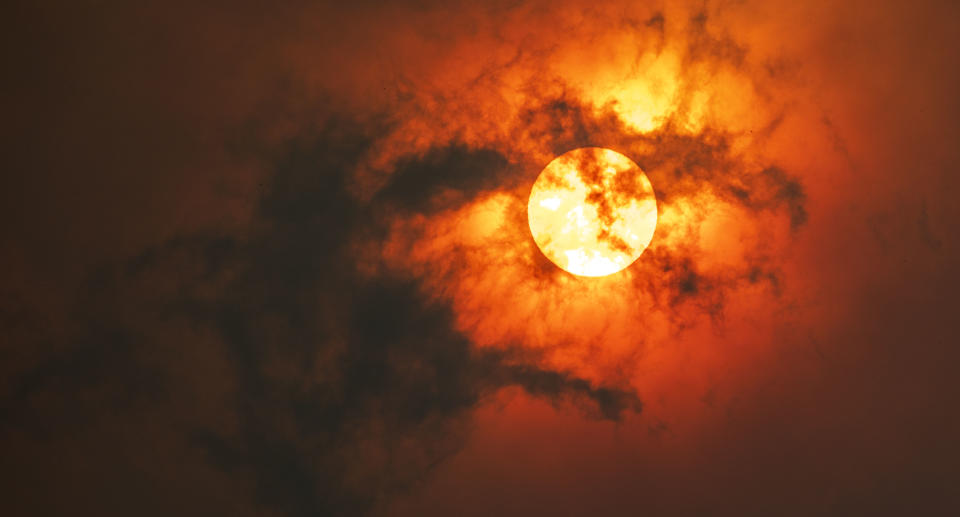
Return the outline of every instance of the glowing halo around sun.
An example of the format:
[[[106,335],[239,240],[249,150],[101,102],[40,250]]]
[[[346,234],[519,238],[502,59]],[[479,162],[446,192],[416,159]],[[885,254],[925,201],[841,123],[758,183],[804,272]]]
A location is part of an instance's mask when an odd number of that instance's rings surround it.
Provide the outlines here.
[[[649,245],[657,225],[657,205],[652,185],[640,167],[624,155],[609,149],[590,147],[572,150],[556,158],[545,167],[533,185],[528,204],[528,222],[534,240],[546,257],[562,269],[579,276],[598,277],[614,274],[631,265]]]

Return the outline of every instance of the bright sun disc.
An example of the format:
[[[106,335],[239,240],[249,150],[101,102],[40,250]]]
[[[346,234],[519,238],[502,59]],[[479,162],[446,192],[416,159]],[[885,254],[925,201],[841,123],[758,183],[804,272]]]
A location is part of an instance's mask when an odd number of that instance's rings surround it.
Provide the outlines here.
[[[609,149],[591,147],[572,150],[552,160],[540,174],[533,186],[528,203],[528,222],[535,241],[544,254],[559,267],[576,275],[592,277],[606,276],[621,271],[635,261],[650,243],[657,223],[657,205],[652,185],[640,167],[625,156]]]

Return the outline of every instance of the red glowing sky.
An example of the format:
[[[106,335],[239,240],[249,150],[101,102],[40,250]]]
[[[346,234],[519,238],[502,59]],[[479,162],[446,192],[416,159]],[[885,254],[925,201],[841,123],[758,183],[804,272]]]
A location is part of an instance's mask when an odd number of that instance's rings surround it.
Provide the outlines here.
[[[956,329],[958,116],[957,7],[939,2],[523,2],[246,5],[177,7],[168,3],[19,6],[9,38],[8,173],[2,181],[4,295],[0,437],[16,495],[0,506],[9,514],[464,515],[941,514],[957,507]],[[573,149],[594,146],[620,152],[642,168],[656,192],[659,224],[649,247],[631,267],[601,279],[571,276],[544,257],[530,233],[526,206],[535,179],[551,160]]]

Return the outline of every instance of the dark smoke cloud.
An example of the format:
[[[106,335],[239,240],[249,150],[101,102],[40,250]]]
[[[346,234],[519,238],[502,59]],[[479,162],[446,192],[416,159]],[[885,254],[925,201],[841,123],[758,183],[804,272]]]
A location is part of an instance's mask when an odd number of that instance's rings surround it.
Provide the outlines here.
[[[244,238],[203,234],[183,235],[141,253],[124,264],[100,266],[78,299],[71,332],[56,343],[33,342],[49,350],[49,357],[12,378],[3,399],[4,433],[28,433],[42,440],[61,440],[107,415],[156,410],[161,418],[198,393],[177,393],[178,372],[185,368],[214,368],[214,364],[186,364],[178,349],[212,345],[196,340],[175,341],[174,334],[202,334],[218,342],[219,362],[234,389],[214,416],[197,415],[175,422],[158,420],[155,425],[183,434],[191,448],[189,461],[210,461],[228,475],[249,475],[256,489],[255,501],[289,515],[333,515],[362,513],[379,498],[418,480],[437,462],[458,449],[472,408],[502,387],[518,386],[536,396],[579,404],[598,418],[619,420],[625,411],[641,410],[634,392],[589,383],[568,374],[527,365],[502,352],[473,352],[468,340],[453,329],[449,309],[422,297],[415,283],[402,278],[358,276],[350,242],[358,234],[383,232],[370,206],[357,203],[347,192],[346,181],[370,140],[333,121],[318,138],[294,143],[280,157],[260,203],[261,229]],[[376,205],[423,211],[435,188],[453,189],[471,196],[505,161],[495,153],[452,147],[405,160],[389,185],[377,194]],[[229,432],[217,424],[222,417],[236,422]],[[202,380],[191,389],[209,389]]]

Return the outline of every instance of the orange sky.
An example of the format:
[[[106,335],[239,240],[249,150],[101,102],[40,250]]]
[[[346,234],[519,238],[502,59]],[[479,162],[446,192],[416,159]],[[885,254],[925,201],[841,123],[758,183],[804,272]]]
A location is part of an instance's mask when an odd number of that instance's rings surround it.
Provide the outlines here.
[[[9,52],[14,73],[4,138],[10,145],[10,176],[1,183],[4,238],[0,253],[5,285],[0,320],[11,339],[0,362],[0,437],[20,479],[11,515],[86,510],[106,515],[187,507],[199,515],[753,515],[946,514],[957,507],[957,359],[958,166],[960,162],[958,8],[952,2],[566,1],[284,3],[280,6],[97,5],[19,6]],[[547,260],[531,237],[526,210],[532,184],[549,161],[575,148],[615,149],[642,167],[657,194],[658,224],[650,246],[630,268],[605,278],[574,277]]]
[[[915,483],[917,454],[902,447],[910,419],[938,437],[948,436],[921,407],[929,396],[939,401],[942,380],[912,379],[928,366],[919,358],[900,365],[898,346],[945,338],[920,322],[946,309],[929,283],[947,263],[951,204],[943,194],[954,181],[930,163],[956,163],[956,123],[941,121],[947,93],[937,75],[955,75],[944,53],[947,12],[884,8],[876,4],[670,4],[648,8],[616,3],[591,3],[589,8],[574,6],[464,15],[476,28],[433,52],[421,50],[433,41],[406,34],[399,39],[426,60],[400,72],[423,101],[409,114],[401,112],[375,167],[389,175],[391,153],[451,139],[498,150],[518,164],[505,185],[429,216],[390,214],[392,228],[380,266],[419,277],[426,292],[453,307],[458,328],[480,347],[519,347],[530,352],[521,359],[576,373],[599,385],[629,386],[640,394],[644,411],[620,424],[593,423],[569,416],[570,406],[550,407],[516,393],[492,397],[480,412],[468,447],[390,514],[462,513],[633,515],[652,503],[653,514],[700,512],[756,497],[756,508],[785,507],[800,514],[871,503],[844,499],[850,491],[868,498],[879,486]],[[627,271],[601,280],[572,277],[542,260],[520,221],[532,180],[549,159],[572,147],[600,145],[625,153],[644,168],[658,192],[661,222],[650,249]],[[586,106],[585,120],[569,116],[548,100]],[[916,320],[902,311],[935,302]],[[889,321],[899,332],[877,330]]]

